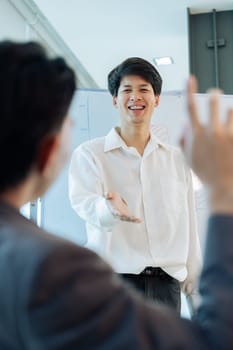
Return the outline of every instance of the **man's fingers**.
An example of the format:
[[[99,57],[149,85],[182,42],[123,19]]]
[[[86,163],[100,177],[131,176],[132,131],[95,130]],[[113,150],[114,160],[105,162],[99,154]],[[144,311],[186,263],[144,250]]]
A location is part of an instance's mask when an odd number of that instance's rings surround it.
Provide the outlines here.
[[[130,216],[122,215],[118,217],[121,219],[119,220],[123,221],[135,223],[141,223],[141,220],[140,219],[135,217],[136,216]]]
[[[124,198],[121,197],[122,202],[126,205],[128,205],[126,201],[125,202]]]
[[[227,131],[229,132],[233,132],[233,108],[231,109],[229,109],[227,115],[226,123],[225,123]]]
[[[112,199],[112,193],[110,192],[105,192],[104,194],[104,198],[108,200],[111,199]]]
[[[210,95],[210,118],[209,116],[210,122],[210,128],[214,130],[218,128],[220,123],[219,117],[220,111],[220,95],[221,91],[218,89],[212,89],[208,91]]]
[[[197,106],[194,94],[197,93],[197,81],[195,77],[194,76],[190,76],[190,77],[188,80],[187,89],[188,109],[191,122],[192,125],[194,129],[198,128],[200,125],[200,123],[198,113]]]

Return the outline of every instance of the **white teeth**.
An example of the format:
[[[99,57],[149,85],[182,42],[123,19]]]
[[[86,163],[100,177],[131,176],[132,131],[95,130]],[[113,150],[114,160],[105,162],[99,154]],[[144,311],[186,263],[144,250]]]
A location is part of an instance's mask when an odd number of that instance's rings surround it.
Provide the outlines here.
[[[145,107],[141,106],[130,106],[129,108],[132,110],[141,110]]]

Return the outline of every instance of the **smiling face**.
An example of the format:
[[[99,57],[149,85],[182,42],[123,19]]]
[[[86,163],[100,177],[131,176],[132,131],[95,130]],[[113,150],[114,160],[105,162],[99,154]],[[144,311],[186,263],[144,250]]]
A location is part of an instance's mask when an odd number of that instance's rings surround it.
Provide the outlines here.
[[[121,123],[124,125],[147,125],[149,129],[151,119],[154,109],[159,103],[159,95],[155,95],[151,84],[143,79],[142,77],[135,75],[130,75],[122,78],[121,82],[119,87],[117,96],[113,97],[113,103],[115,107],[119,109],[120,117],[121,115]]]

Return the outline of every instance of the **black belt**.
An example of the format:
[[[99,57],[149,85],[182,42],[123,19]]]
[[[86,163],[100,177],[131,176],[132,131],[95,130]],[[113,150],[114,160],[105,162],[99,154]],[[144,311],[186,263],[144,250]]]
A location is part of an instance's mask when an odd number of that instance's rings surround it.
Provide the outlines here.
[[[140,275],[153,276],[160,276],[167,275],[165,271],[164,271],[159,267],[146,267],[140,274]]]

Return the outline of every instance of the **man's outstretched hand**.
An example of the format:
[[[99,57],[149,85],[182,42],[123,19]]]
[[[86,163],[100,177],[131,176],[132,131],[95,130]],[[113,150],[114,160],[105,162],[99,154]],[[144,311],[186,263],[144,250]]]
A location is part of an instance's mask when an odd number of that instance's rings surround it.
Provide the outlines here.
[[[105,198],[109,201],[110,206],[109,206],[111,211],[114,216],[119,218],[120,220],[125,221],[136,223],[141,223],[141,220],[130,213],[130,211],[126,202],[121,196],[119,193],[115,192],[109,192],[105,194]]]

